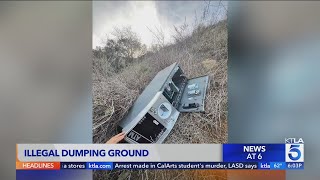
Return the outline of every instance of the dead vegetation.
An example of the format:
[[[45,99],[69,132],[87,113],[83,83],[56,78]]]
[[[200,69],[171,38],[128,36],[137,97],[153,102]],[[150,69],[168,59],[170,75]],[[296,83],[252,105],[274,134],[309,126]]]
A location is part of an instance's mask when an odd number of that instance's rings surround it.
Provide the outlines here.
[[[138,96],[159,71],[175,62],[178,62],[188,78],[205,75],[210,75],[210,82],[207,93],[205,104],[205,113],[181,113],[173,129],[167,138],[164,143],[173,144],[206,143],[226,143],[228,134],[227,129],[227,65],[228,55],[227,42],[228,36],[226,20],[218,22],[220,14],[226,14],[227,9],[220,0],[217,9],[214,10],[215,5],[210,1],[206,1],[205,8],[200,18],[195,15],[195,24],[189,29],[190,26],[185,23],[183,25],[174,27],[176,32],[173,36],[175,43],[169,44],[164,43],[165,39],[161,28],[149,29],[154,36],[156,43],[151,47],[151,51],[147,52],[141,49],[140,57],[133,59],[132,56],[128,59],[121,50],[125,47],[123,44],[117,45],[117,41],[108,41],[112,44],[107,48],[94,50],[93,69],[93,143],[104,143],[116,133],[116,127],[118,123],[126,114]],[[93,179],[98,180],[133,180],[137,179],[184,180],[202,179],[205,180],[223,180],[227,179],[226,171],[220,170],[115,170],[111,171],[93,171]],[[113,52],[108,56],[104,56],[102,52],[109,52]],[[119,42],[126,42],[126,39]],[[191,33],[186,32],[191,29]]]
[[[104,143],[116,133],[115,129],[119,121],[124,117],[135,100],[146,86],[159,71],[175,62],[178,62],[188,77],[195,77],[209,74],[211,79],[206,98],[205,107],[206,113],[182,113],[179,118],[174,128],[164,143],[184,144],[193,143],[227,143],[227,61],[228,57],[227,48],[227,25],[226,21],[222,21],[216,24],[205,26],[198,26],[191,35],[187,36],[173,44],[162,47],[158,52],[149,52],[140,59],[126,67],[119,73],[110,72],[103,74],[94,68],[93,79],[93,143]],[[226,179],[225,171],[208,171],[202,170],[196,171],[172,170],[168,171],[164,170],[158,171],[145,170],[143,171],[94,171],[94,179],[196,179],[222,179]]]
[[[147,85],[159,71],[175,62],[178,62],[188,77],[195,77],[209,74],[211,78],[208,90],[205,105],[206,113],[202,114],[194,113],[182,113],[172,132],[164,143],[221,143],[225,142],[227,133],[224,126],[227,119],[227,35],[226,22],[223,21],[218,24],[197,29],[192,35],[181,42],[167,46],[137,62],[125,68],[119,73],[113,73],[112,75],[106,76],[98,71],[94,71],[93,76],[93,98],[94,110],[93,117],[94,143],[101,143],[105,142],[116,133],[115,128],[118,122],[124,117],[135,100]]]
[[[124,179],[131,180],[155,180],[159,179],[164,180],[193,180],[197,179],[204,180],[226,180],[227,178],[227,171],[225,170],[152,170],[141,170],[137,171],[131,170],[132,171],[127,170],[129,171],[94,171],[94,180],[102,180],[111,179],[126,180]]]

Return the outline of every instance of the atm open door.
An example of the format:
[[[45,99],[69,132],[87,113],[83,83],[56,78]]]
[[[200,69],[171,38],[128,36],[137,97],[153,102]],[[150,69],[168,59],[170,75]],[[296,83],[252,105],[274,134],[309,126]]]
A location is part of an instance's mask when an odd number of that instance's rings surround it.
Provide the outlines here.
[[[205,107],[204,109],[206,93],[209,85],[209,76],[200,76],[202,77],[198,77],[191,79],[188,80],[183,92],[179,105],[178,111],[183,112],[205,112]]]

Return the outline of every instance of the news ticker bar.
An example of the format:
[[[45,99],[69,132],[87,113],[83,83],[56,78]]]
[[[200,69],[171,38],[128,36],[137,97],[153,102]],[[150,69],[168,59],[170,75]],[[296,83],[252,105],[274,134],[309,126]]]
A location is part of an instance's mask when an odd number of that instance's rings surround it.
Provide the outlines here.
[[[174,170],[181,169],[199,169],[232,170],[289,170],[300,170],[304,169],[304,162],[264,162],[266,163],[260,162],[17,162],[17,170],[64,170],[77,169],[100,170],[119,170],[128,169],[132,170],[145,169],[159,169],[157,170],[170,169]]]

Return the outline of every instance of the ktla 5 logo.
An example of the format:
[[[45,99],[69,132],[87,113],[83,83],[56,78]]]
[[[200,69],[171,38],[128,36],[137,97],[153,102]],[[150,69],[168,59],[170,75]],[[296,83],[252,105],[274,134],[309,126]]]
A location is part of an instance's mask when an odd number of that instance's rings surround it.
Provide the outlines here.
[[[304,144],[286,144],[286,162],[304,162]]]

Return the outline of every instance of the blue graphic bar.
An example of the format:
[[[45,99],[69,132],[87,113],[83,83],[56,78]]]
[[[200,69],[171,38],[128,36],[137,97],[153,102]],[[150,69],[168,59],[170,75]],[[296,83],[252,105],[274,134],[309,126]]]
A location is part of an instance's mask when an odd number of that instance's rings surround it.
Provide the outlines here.
[[[270,168],[270,162],[259,162],[258,165],[258,169],[267,170],[271,169]]]
[[[286,162],[270,162],[270,170],[285,170],[286,168]]]
[[[261,162],[259,163],[258,164],[258,169],[263,169],[268,170],[266,169],[273,170],[300,170],[304,169],[304,162],[269,162]]]
[[[223,161],[226,162],[285,162],[285,144],[223,144]]]
[[[111,162],[87,162],[86,165],[86,169],[101,170],[112,170],[113,168],[113,163]]]
[[[286,169],[289,170],[300,170],[304,169],[304,162],[287,162],[286,165]]]

